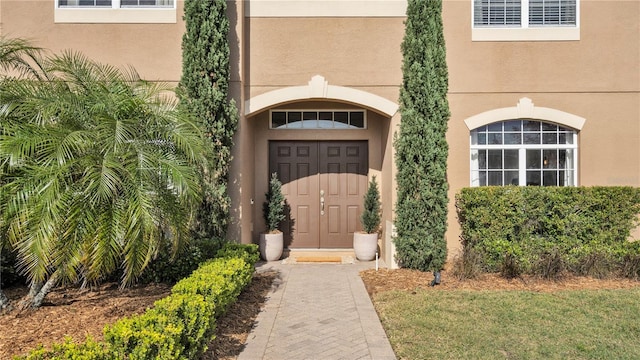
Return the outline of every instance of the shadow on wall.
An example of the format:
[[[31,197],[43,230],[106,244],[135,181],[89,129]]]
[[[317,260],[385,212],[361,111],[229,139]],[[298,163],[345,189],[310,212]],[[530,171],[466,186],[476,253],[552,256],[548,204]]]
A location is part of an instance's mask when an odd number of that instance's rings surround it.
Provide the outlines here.
[[[285,212],[285,220],[281,223],[280,228],[284,235],[284,241],[283,248],[288,250],[293,241],[293,237],[295,226],[295,220],[292,216],[291,207],[288,201],[285,198],[284,214]]]

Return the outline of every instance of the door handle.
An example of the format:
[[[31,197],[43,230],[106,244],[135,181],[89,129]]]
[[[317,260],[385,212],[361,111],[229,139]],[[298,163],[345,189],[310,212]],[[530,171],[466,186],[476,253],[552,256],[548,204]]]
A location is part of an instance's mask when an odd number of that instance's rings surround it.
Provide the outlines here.
[[[325,203],[324,192],[322,189],[320,192],[320,199],[321,211],[321,215],[324,215],[325,211],[324,212]]]

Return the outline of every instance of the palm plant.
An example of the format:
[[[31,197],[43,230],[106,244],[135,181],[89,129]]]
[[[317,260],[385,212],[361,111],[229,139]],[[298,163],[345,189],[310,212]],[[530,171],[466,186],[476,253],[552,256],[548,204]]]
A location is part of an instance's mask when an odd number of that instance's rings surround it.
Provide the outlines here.
[[[4,129],[0,137],[0,166],[6,169],[1,206],[7,236],[19,255],[21,269],[31,281],[31,290],[27,305],[38,306],[48,291],[60,281],[95,282],[119,268],[123,270],[122,286],[131,285],[158,251],[163,239],[170,239],[175,252],[185,242],[193,212],[200,200],[201,176],[197,169],[203,166],[207,153],[199,122],[176,110],[176,102],[166,85],[143,81],[133,69],[123,70],[94,62],[77,53],[66,52],[42,60],[41,81],[25,78],[5,82],[0,90],[0,120]]]
[[[38,72],[38,60],[41,49],[30,44],[26,40],[0,37],[0,67],[3,71],[0,75],[0,86],[8,81],[8,80],[18,76],[37,78]],[[10,303],[0,287],[0,310],[6,308]],[[0,230],[0,259],[2,259],[2,251],[9,246],[6,242],[6,237]],[[0,187],[2,187],[4,180],[5,167],[0,162]],[[2,267],[0,263],[0,284],[2,284]],[[0,229],[2,229],[4,224],[0,215]],[[4,126],[0,128],[0,135],[4,133]],[[0,203],[4,200],[1,196],[4,193],[0,192]]]

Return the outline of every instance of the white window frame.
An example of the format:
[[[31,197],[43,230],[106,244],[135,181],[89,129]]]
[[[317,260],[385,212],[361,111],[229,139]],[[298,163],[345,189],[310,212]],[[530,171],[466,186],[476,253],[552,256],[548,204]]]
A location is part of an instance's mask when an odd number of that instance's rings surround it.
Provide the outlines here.
[[[121,0],[112,0],[112,7],[92,6],[69,6],[59,7],[59,0],[54,0],[54,23],[177,23],[177,0],[173,0],[173,6],[121,6]]]
[[[579,186],[578,140],[577,136],[584,126],[586,119],[577,115],[551,108],[545,107],[535,106],[531,99],[524,97],[519,99],[518,103],[512,107],[497,108],[474,115],[464,120],[464,122],[470,132],[482,126],[488,125],[494,123],[517,119],[529,119],[542,122],[553,123],[574,131],[573,144],[563,144],[562,149],[571,146],[575,146],[573,153],[574,185]],[[556,144],[543,145],[533,144],[528,149],[558,149],[562,148]],[[504,149],[508,147],[517,148],[528,146],[528,145],[496,145],[495,149]],[[470,183],[473,187],[473,166],[471,157],[469,158],[470,178]],[[519,161],[526,161],[527,158],[519,155]],[[471,145],[473,140],[470,133],[469,140]],[[472,150],[469,152],[470,156],[475,146],[470,146]],[[520,163],[519,170],[523,167]],[[525,153],[528,148],[524,148]],[[526,162],[524,166],[526,172]],[[523,179],[520,175],[518,179]]]
[[[576,41],[580,40],[580,4],[581,0],[576,0],[576,22],[575,26],[565,25],[543,25],[529,26],[529,0],[521,0],[521,24],[517,26],[502,25],[500,26],[476,26],[474,20],[475,7],[474,6],[475,0],[470,0],[471,10],[471,19],[472,41]]]
[[[527,171],[538,170],[543,171],[545,168],[527,169],[526,154],[527,150],[571,150],[572,158],[566,160],[569,165],[569,169],[565,169],[564,186],[577,186],[578,182],[578,135],[576,129],[567,128],[561,125],[539,119],[511,119],[513,120],[530,120],[542,123],[554,124],[572,131],[572,140],[565,144],[526,144],[522,143],[518,144],[477,144],[477,140],[472,137],[476,133],[473,128],[470,133],[470,186],[475,187],[480,186],[480,179],[479,175],[480,171],[486,171],[491,169],[479,169],[478,161],[478,157],[479,150],[518,150],[518,169],[505,169],[508,171],[518,171],[518,186],[527,186]],[[510,120],[498,120],[492,124],[501,123]],[[505,171],[504,162],[501,169],[494,169]],[[556,168],[551,170],[559,171],[563,169]],[[521,130],[522,135],[527,132]],[[544,132],[539,133],[544,135]]]
[[[278,130],[276,131],[291,130],[295,131],[302,130],[320,130],[337,131],[335,130],[353,131],[366,130],[368,126],[367,111],[363,109],[353,108],[355,109],[271,109],[269,112],[269,117],[268,121],[270,130]],[[282,112],[287,113],[298,112],[302,113],[309,112],[333,112],[331,113],[340,112],[345,112],[349,113],[356,112],[363,114],[363,128],[350,127],[338,128],[334,127],[330,128],[318,127],[286,127],[282,128],[278,127],[273,127],[272,118],[274,112]],[[335,124],[335,119],[331,121]],[[319,121],[317,119],[313,121]],[[304,120],[301,121],[304,123]]]

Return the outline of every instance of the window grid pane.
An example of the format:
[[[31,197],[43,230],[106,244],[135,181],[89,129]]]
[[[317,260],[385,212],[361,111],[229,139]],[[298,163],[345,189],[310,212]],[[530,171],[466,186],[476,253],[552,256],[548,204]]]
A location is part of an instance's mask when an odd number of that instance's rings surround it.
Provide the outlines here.
[[[555,26],[561,26],[565,25],[574,26],[576,25],[576,17],[577,7],[576,0],[529,0],[529,24],[533,26],[546,26],[550,25]]]
[[[483,26],[519,26],[521,23],[521,0],[474,0],[474,25]]]
[[[565,186],[575,186],[574,150],[575,131],[552,123],[547,123],[535,120],[523,119],[525,120],[511,120],[490,124],[471,131],[471,173],[473,186],[498,185]]]
[[[272,111],[270,119],[270,128],[273,129],[365,129],[365,120],[364,111]]]
[[[527,5],[520,0],[474,0],[473,7],[474,26],[481,27],[518,27],[522,25],[522,7]],[[545,26],[577,26],[577,0],[528,0],[528,26],[536,27]]]
[[[59,0],[58,5],[60,7],[112,7],[112,0]]]
[[[121,0],[121,7],[158,7],[173,6],[173,0]]]

